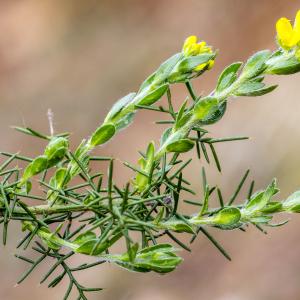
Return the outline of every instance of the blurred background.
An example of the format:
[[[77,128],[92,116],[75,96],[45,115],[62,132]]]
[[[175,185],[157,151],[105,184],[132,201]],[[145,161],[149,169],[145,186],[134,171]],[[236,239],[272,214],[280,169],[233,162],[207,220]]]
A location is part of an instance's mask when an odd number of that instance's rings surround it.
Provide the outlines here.
[[[179,51],[186,36],[193,34],[198,35],[219,50],[215,68],[193,83],[198,93],[207,93],[214,87],[218,75],[224,67],[234,61],[243,60],[259,49],[275,49],[275,21],[283,16],[293,19],[300,3],[292,0],[255,0],[249,1],[227,0],[162,0],[158,1],[118,0],[84,1],[66,0],[62,1],[38,0],[9,1],[1,0],[0,6],[0,150],[11,151],[21,151],[26,155],[36,155],[42,151],[43,144],[37,144],[35,140],[13,131],[11,125],[27,126],[47,132],[48,124],[46,113],[49,107],[54,113],[55,131],[72,131],[72,146],[76,145],[100,123],[111,106],[117,99],[132,91],[136,91],[143,80],[164,60],[174,53]],[[300,217],[294,215],[286,226],[268,230],[268,236],[251,227],[246,233],[240,231],[228,232],[214,231],[215,236],[231,254],[233,261],[229,262],[224,259],[204,236],[200,236],[192,246],[192,254],[181,252],[186,260],[175,272],[165,276],[131,273],[113,266],[100,267],[79,276],[84,283],[106,288],[103,292],[88,298],[94,300],[141,300],[214,299],[218,300],[279,299],[300,299],[300,236],[299,231]],[[256,189],[266,186],[274,176],[278,178],[282,199],[300,187],[300,165],[300,122],[299,75],[268,78],[269,83],[279,83],[279,88],[269,95],[257,98],[244,98],[231,101],[226,116],[216,125],[208,127],[212,136],[219,137],[238,135],[247,135],[252,138],[248,141],[234,142],[216,146],[223,167],[222,176],[217,173],[213,164],[209,173],[209,182],[222,186],[226,198],[230,196],[239,180],[247,168],[251,169],[251,177],[257,180]],[[15,244],[21,239],[19,224],[11,227],[9,244],[5,249],[1,248],[0,263],[0,300],[10,300],[61,299],[66,283],[53,290],[37,285],[42,273],[48,266],[42,266],[22,285],[14,288],[15,282],[27,266],[13,257]],[[157,140],[162,132],[164,127],[152,124],[160,115],[141,110],[132,126],[96,153],[114,156],[134,164],[138,156],[137,150],[145,148],[149,139]],[[188,176],[192,181],[196,190],[200,192],[200,169],[204,162],[195,161],[189,169]],[[184,85],[172,88],[177,107],[184,100],[186,93]],[[132,174],[120,165],[115,180],[121,183]]]

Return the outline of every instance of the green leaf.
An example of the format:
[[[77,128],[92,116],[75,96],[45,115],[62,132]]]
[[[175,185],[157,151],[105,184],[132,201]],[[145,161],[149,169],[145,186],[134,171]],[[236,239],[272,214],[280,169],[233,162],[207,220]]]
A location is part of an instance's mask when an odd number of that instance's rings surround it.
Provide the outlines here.
[[[242,76],[244,76],[248,78],[251,78],[256,76],[262,73],[266,68],[266,61],[270,58],[271,54],[272,53],[268,50],[263,50],[256,53],[252,56],[249,58],[244,67],[242,72]]]
[[[267,187],[265,191],[261,191],[256,193],[252,195],[249,201],[244,210],[246,214],[250,214],[261,210],[266,207],[266,206],[272,197],[274,195],[279,192],[279,191],[276,184],[276,180],[274,179],[271,184]]]
[[[175,131],[179,129],[186,124],[189,119],[190,119],[192,115],[192,111],[185,111],[187,103],[187,99],[182,105],[180,108],[178,113],[176,119],[174,127]]]
[[[171,128],[167,128],[163,133],[160,141],[160,145],[163,145],[166,141],[172,132],[172,128],[170,127]]]
[[[259,216],[255,217],[255,216],[250,218],[250,220],[252,223],[259,224],[266,224],[272,220],[272,216],[265,215],[263,216]]]
[[[180,73],[192,73],[195,68],[200,65],[207,63],[216,56],[214,55],[216,54],[209,54],[205,53],[207,54],[202,54],[194,56],[190,56],[185,58],[176,66],[176,70]]]
[[[213,224],[217,227],[228,230],[228,229],[232,229],[236,228],[240,226],[239,222],[241,218],[241,214],[239,209],[234,207],[226,207],[213,216],[212,219]]]
[[[111,109],[107,115],[105,119],[105,122],[108,122],[119,114],[122,109],[126,107],[129,103],[131,103],[136,95],[136,93],[129,93],[129,94],[125,96],[120,99],[113,105]]]
[[[48,162],[47,157],[43,155],[44,156],[39,156],[32,161],[26,168],[23,175],[22,180],[23,181],[25,181],[47,169]]]
[[[153,141],[149,143],[146,153],[147,161],[147,163],[148,161],[151,166],[152,164],[155,152],[155,146]]]
[[[140,105],[149,106],[155,103],[156,102],[164,95],[168,88],[168,84],[164,84],[160,86],[155,88],[154,90],[149,90],[145,96],[139,101],[135,104]]]
[[[219,77],[216,89],[216,92],[220,92],[225,89],[229,87],[237,78],[237,73],[240,68],[242,64],[241,62],[236,62],[226,67]]]
[[[55,173],[55,175],[51,178],[50,183],[50,185],[56,189],[61,189],[65,184],[69,182],[71,178],[70,177],[70,173],[68,169],[66,168],[59,168]]]
[[[264,83],[253,81],[255,82],[248,82],[241,85],[234,93],[237,96],[260,96],[271,92],[279,85],[274,85],[266,87]]]
[[[46,245],[50,248],[54,250],[59,250],[61,247],[61,245],[55,242],[55,237],[53,233],[47,228],[45,227],[41,227],[38,231],[38,235]]]
[[[144,81],[140,87],[139,92],[137,93],[139,93],[144,89],[153,83],[154,80],[156,76],[156,72],[153,73]]]
[[[281,211],[282,207],[282,203],[280,202],[269,202],[264,208],[260,210],[263,213],[270,214]]]
[[[296,191],[296,192],[289,196],[282,204],[282,206],[283,210],[290,212],[299,213],[300,211],[300,191]]]
[[[36,137],[43,139],[49,140],[49,137],[43,134],[32,129],[27,127],[27,128],[20,127],[16,126],[12,126],[12,128],[22,133]]]
[[[194,146],[194,142],[192,140],[188,139],[183,139],[176,141],[169,144],[166,148],[167,152],[172,152],[181,153],[190,151]]]
[[[190,56],[185,58],[180,62],[176,68],[177,69],[179,73],[190,73],[198,66],[202,64],[207,63],[216,56],[214,55],[216,54],[199,54],[201,55],[194,56]]]
[[[90,141],[91,145],[95,147],[96,146],[103,144],[110,140],[114,135],[116,131],[116,129],[114,125],[112,124],[105,124],[98,128],[93,134]]]
[[[179,219],[175,216],[164,222],[159,223],[158,226],[162,229],[170,230],[172,231],[179,232],[194,233],[194,231],[191,225],[187,224],[187,222],[185,222]]]
[[[161,83],[165,82],[168,78],[170,74],[179,61],[182,59],[183,55],[182,53],[177,53],[171,57],[163,63],[160,66],[157,70],[153,81],[155,81],[155,83]]]
[[[217,111],[219,107],[219,103],[217,98],[212,97],[208,96],[208,97],[201,99],[196,103],[193,111],[194,115],[195,118],[200,121],[205,121],[210,119],[213,114]]]
[[[280,55],[275,55],[268,61],[267,66],[266,73],[268,74],[283,75],[287,75],[296,73],[300,71],[300,62],[295,56],[289,57],[285,55],[287,54],[281,54],[280,52]]]
[[[124,117],[120,118],[116,124],[115,125],[116,130],[118,131],[125,128],[130,125],[133,121],[135,114],[134,112],[129,112],[131,113],[127,113]]]
[[[98,255],[100,254],[107,249],[110,245],[108,241],[103,243],[98,243],[98,239],[90,239],[80,245],[76,250],[77,253],[85,254],[90,255]]]
[[[79,245],[79,246],[91,240],[95,240],[96,238],[96,234],[94,232],[88,231],[89,232],[85,232],[77,236],[75,240],[72,242],[75,244]]]
[[[224,115],[226,111],[227,107],[227,103],[226,101],[222,101],[215,110],[213,110],[205,120],[201,120],[201,124],[206,125],[213,124],[219,121]]]

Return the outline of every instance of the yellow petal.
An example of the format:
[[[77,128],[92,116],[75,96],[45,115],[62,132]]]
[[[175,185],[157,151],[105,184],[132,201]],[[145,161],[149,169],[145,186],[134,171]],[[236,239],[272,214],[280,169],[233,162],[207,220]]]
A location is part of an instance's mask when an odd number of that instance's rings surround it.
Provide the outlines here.
[[[189,50],[191,46],[197,43],[197,37],[195,36],[190,36],[187,38],[186,39],[183,45],[183,49],[182,49],[185,55],[188,51],[188,48]]]
[[[277,21],[276,26],[277,33],[278,39],[278,40],[282,47],[286,48],[290,48],[294,46],[293,43],[294,43],[293,38],[294,40],[294,31],[292,27],[291,22],[286,18],[281,18]]]
[[[210,60],[208,65],[208,69],[209,71],[212,67],[213,69],[213,67],[215,63],[215,61],[214,60]]]
[[[295,18],[294,27],[294,43],[297,44],[300,42],[300,10],[298,10],[298,11]]]
[[[194,68],[194,71],[199,72],[200,71],[206,67],[207,63],[202,63],[204,64],[201,64]]]
[[[294,30],[298,33],[299,32],[300,34],[300,10],[298,10],[298,11],[295,18],[294,26]]]

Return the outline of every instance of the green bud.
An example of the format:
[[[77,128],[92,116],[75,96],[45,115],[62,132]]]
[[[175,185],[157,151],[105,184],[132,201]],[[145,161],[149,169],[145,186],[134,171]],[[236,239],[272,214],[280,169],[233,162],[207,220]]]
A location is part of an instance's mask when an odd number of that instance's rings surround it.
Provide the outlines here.
[[[234,207],[225,207],[214,215],[206,217],[202,216],[201,214],[191,219],[190,220],[191,223],[197,225],[211,225],[219,228],[228,230],[240,227],[240,225],[241,213],[239,209]]]
[[[54,166],[55,165],[63,159],[66,154],[68,150],[69,145],[67,139],[62,137],[53,137],[45,149],[44,154],[47,158],[48,162],[48,167]]]
[[[239,222],[241,218],[241,214],[239,209],[234,207],[226,207],[220,211],[212,217],[212,221],[215,226],[220,228],[223,229],[232,229],[236,228],[240,226]]]
[[[166,244],[160,244],[145,248],[137,252],[134,260],[130,261],[129,255],[127,253],[121,256],[115,257],[115,262],[120,265],[127,269],[139,272],[146,272],[153,271],[159,273],[167,273],[172,271],[176,268],[178,264],[182,262],[182,258],[176,255],[175,250],[172,245]]]

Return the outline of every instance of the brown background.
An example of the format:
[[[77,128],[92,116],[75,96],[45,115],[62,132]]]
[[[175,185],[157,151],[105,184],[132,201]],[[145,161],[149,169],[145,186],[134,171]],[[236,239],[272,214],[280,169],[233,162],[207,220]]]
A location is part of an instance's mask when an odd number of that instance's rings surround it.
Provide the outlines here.
[[[293,18],[299,6],[300,1],[274,0],[239,0],[133,1],[79,1],[21,0],[0,2],[0,150],[12,151],[21,150],[28,155],[40,154],[43,145],[10,129],[10,125],[23,125],[47,131],[46,110],[51,107],[55,115],[55,130],[72,132],[72,145],[76,145],[100,123],[110,107],[119,97],[137,89],[142,80],[158,66],[160,62],[179,50],[185,37],[191,34],[199,35],[220,51],[215,68],[195,83],[197,93],[208,93],[214,86],[219,72],[232,61],[243,60],[259,49],[274,49],[275,21],[282,16]],[[300,299],[300,249],[300,216],[293,216],[291,222],[283,227],[269,230],[269,235],[263,235],[252,227],[246,232],[214,232],[217,237],[231,254],[234,260],[228,263],[202,235],[192,246],[193,254],[181,252],[186,261],[173,273],[165,276],[153,274],[141,275],[127,272],[114,266],[99,267],[91,272],[83,273],[79,277],[87,284],[105,287],[105,291],[97,295],[91,295],[90,299],[129,300],[209,299],[224,300],[273,299]],[[211,182],[222,186],[228,198],[245,169],[251,168],[253,177],[257,178],[257,187],[266,186],[274,176],[279,180],[282,198],[300,187],[299,116],[300,112],[299,83],[300,75],[285,77],[274,77],[267,80],[272,83],[279,83],[279,88],[271,94],[260,98],[244,98],[231,101],[227,114],[218,124],[209,128],[213,136],[249,135],[252,140],[217,146],[223,168],[223,176],[218,175],[214,170],[209,173]],[[13,288],[17,278],[27,266],[13,258],[15,244],[21,237],[18,224],[10,228],[10,238],[7,248],[1,248],[0,265],[0,300],[17,299],[29,300],[42,299],[60,299],[66,283],[53,290],[47,290],[46,285],[39,286],[38,281],[46,266],[39,268],[32,277],[19,287]],[[114,156],[133,163],[137,160],[137,149],[144,149],[149,139],[158,139],[163,128],[152,124],[158,115],[147,112],[139,112],[134,125],[122,133],[104,148],[98,149],[97,153]],[[187,174],[195,185],[199,185],[201,163],[195,162]],[[180,86],[173,89],[176,103],[180,104],[185,99],[185,89]],[[119,165],[116,180],[121,183],[131,174]]]

